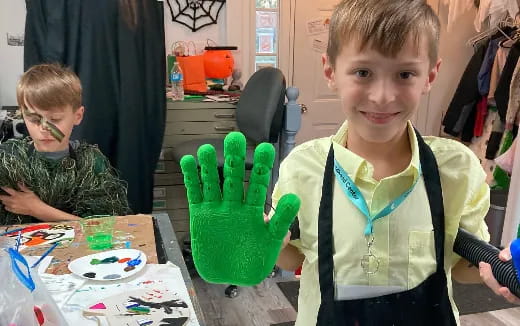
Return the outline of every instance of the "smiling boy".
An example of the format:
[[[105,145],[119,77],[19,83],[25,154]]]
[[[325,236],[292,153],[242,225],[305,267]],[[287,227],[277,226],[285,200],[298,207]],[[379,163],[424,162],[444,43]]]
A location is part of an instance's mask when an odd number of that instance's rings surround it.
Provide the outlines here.
[[[123,215],[130,212],[126,196],[126,185],[116,175],[105,156],[95,146],[69,140],[74,126],[81,123],[85,109],[81,104],[81,86],[79,78],[70,70],[55,64],[43,64],[32,67],[22,75],[17,87],[17,100],[30,136],[24,139],[12,139],[0,145],[0,186],[5,193],[0,196],[0,224],[28,223],[37,220],[46,221],[73,220],[92,215]]]
[[[338,94],[347,120],[334,136],[313,140],[296,147],[282,163],[273,196],[275,204],[283,194],[294,193],[302,199],[297,221],[291,229],[293,237],[281,251],[277,264],[284,269],[294,270],[303,264],[296,325],[457,325],[459,320],[457,308],[453,299],[451,281],[452,271],[463,280],[479,273],[479,269],[467,267],[453,251],[453,244],[458,228],[462,227],[483,239],[490,240],[484,218],[489,207],[489,188],[479,161],[467,147],[455,141],[434,137],[420,137],[410,122],[419,107],[421,96],[428,93],[437,76],[441,61],[438,56],[440,22],[431,7],[424,0],[342,0],[336,8],[331,18],[327,53],[323,57],[324,74],[329,88]],[[481,264],[480,275],[494,291],[512,302],[520,301],[496,282],[487,264]]]

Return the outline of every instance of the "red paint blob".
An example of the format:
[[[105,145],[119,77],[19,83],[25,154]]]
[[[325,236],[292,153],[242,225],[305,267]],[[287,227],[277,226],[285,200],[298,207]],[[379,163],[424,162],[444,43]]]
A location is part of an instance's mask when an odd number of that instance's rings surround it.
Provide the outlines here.
[[[131,258],[123,258],[119,260],[118,259],[118,263],[124,263],[131,260]]]

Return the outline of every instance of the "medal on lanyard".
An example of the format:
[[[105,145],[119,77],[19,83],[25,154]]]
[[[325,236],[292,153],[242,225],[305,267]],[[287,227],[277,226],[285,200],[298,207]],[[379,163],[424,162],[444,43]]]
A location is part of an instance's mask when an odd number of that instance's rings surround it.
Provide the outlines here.
[[[380,264],[380,260],[373,254],[372,250],[372,246],[374,242],[375,238],[373,234],[370,234],[372,235],[366,237],[367,239],[367,254],[364,255],[361,259],[361,266],[366,274],[369,275],[377,273]]]
[[[379,212],[375,215],[371,215],[365,200],[361,192],[346,172],[336,160],[334,162],[334,172],[344,192],[349,199],[367,219],[367,223],[364,232],[367,242],[367,253],[361,259],[360,263],[362,268],[367,275],[376,274],[379,268],[380,261],[374,253],[373,250],[373,246],[375,239],[373,232],[373,223],[378,219],[386,216],[390,214],[404,201],[414,188],[419,178],[416,179],[411,187]]]

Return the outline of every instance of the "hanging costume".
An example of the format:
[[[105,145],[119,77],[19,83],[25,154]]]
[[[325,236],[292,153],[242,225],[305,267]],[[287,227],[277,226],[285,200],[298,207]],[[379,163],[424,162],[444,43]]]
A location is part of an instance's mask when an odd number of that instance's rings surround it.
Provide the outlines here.
[[[18,183],[22,182],[38,196],[43,202],[55,208],[77,216],[84,217],[94,215],[124,215],[130,213],[126,193],[126,186],[124,182],[119,180],[107,159],[96,146],[77,142],[70,142],[69,149],[64,152],[44,153],[35,150],[32,140],[28,137],[24,139],[12,139],[0,145],[0,185],[18,189]],[[0,203],[0,225],[37,222],[32,216],[23,216],[8,212]]]

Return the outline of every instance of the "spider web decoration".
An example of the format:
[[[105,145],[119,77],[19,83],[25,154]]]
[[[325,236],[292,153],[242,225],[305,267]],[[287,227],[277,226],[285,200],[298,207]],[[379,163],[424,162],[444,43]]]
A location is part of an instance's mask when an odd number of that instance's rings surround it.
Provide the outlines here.
[[[183,25],[189,28],[194,32],[206,26],[217,23],[218,16],[226,1],[227,0],[167,0],[173,21]]]

